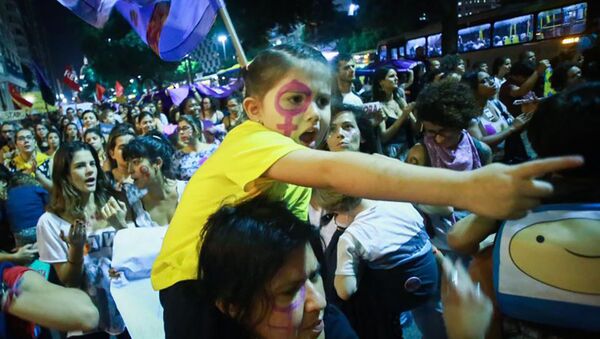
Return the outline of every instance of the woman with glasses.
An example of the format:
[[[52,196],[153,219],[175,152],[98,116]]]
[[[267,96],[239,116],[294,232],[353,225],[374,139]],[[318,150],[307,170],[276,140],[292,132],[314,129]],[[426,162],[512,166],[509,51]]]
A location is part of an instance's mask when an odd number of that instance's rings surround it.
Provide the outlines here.
[[[177,131],[179,143],[182,147],[180,150],[176,151],[173,157],[173,171],[176,179],[189,181],[192,176],[211,154],[215,152],[217,148],[217,144],[210,144],[205,142],[204,136],[200,122],[194,116],[188,115],[184,115],[179,118]]]
[[[531,119],[532,114],[523,114],[515,118],[511,115],[504,104],[494,97],[498,90],[495,84],[494,78],[487,73],[483,72],[472,72],[463,75],[462,81],[470,87],[475,97],[477,105],[481,113],[476,119],[474,124],[469,127],[469,133],[475,138],[490,146],[494,152],[494,161],[500,161],[511,162],[510,159],[505,159],[504,152],[505,141],[512,135],[519,135],[524,128],[526,123]]]
[[[23,128],[16,132],[16,145],[17,153],[12,160],[10,164],[11,171],[18,171],[35,177],[46,189],[50,189],[52,186],[50,179],[49,156],[37,149],[35,138],[31,130]]]

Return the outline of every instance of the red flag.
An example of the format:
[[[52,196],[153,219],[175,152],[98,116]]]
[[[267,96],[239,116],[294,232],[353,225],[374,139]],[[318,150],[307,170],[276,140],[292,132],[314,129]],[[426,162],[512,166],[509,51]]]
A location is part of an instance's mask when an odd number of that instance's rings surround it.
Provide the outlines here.
[[[103,96],[105,92],[105,88],[99,84],[97,82],[96,87],[96,98],[98,101],[102,101]]]
[[[79,92],[80,88],[79,84],[77,82],[77,75],[73,69],[73,67],[69,65],[65,69],[63,78],[63,82],[71,89],[76,92]]]
[[[116,97],[120,97],[123,96],[124,92],[124,88],[123,87],[119,82],[120,81],[116,81],[115,86],[115,93]]]
[[[33,106],[33,103],[30,102],[21,96],[16,86],[15,87],[12,83],[8,83],[8,86],[9,92],[14,103],[21,108],[25,108],[25,107],[29,108]]]

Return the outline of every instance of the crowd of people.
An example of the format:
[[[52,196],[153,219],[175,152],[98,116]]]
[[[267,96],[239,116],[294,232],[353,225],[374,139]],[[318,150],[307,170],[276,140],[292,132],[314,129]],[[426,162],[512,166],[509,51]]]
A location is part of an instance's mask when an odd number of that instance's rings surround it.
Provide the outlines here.
[[[353,57],[343,54],[329,62],[314,48],[302,44],[276,46],[259,53],[244,73],[245,92],[219,101],[194,91],[178,105],[167,105],[162,99],[126,104],[102,103],[87,111],[71,108],[0,125],[0,184],[2,235],[2,310],[8,321],[5,331],[35,336],[40,331],[30,323],[67,332],[71,338],[144,338],[112,288],[134,281],[145,281],[152,300],[127,299],[133,303],[154,302],[161,313],[143,321],[164,321],[164,333],[154,333],[152,338],[402,338],[402,320],[413,318],[424,338],[476,338],[521,337],[531,333],[550,336],[589,335],[600,330],[595,320],[600,315],[598,250],[600,210],[600,159],[589,138],[600,126],[598,69],[589,59],[560,56],[548,77],[549,60],[536,60],[534,52],[526,51],[516,63],[505,57],[468,67],[460,55],[449,55],[439,60],[423,60],[409,71],[380,67],[364,85],[355,78]],[[504,220],[530,218],[539,203],[579,221],[576,230],[553,224],[561,233],[542,230],[515,246],[569,243],[567,251],[576,255],[555,263],[538,258],[539,266],[514,261],[526,275],[503,277],[497,262],[490,249],[502,246],[510,230]],[[545,304],[539,294],[521,295],[520,303],[535,305],[518,311],[494,282],[504,279],[517,286],[530,276],[544,287],[573,293],[551,298],[553,304]],[[557,315],[561,308],[585,309],[591,315],[578,321]],[[545,273],[556,266],[569,271],[569,278],[556,281]],[[150,234],[162,245],[160,251],[137,241]],[[47,266],[47,280],[37,274],[33,263]],[[125,236],[133,247],[112,247]],[[531,256],[560,255],[553,252],[532,250]],[[111,263],[118,251],[119,265]]]

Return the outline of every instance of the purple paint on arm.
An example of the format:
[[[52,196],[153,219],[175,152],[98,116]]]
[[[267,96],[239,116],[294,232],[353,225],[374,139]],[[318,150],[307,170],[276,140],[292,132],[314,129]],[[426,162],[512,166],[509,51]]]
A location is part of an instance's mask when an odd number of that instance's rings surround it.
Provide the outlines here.
[[[312,100],[312,91],[307,85],[297,80],[293,80],[281,87],[275,98],[275,107],[278,113],[284,117],[284,123],[275,125],[277,128],[283,131],[283,134],[289,137],[293,131],[299,127],[293,124],[293,118],[305,112]],[[305,95],[305,99],[301,105],[295,108],[289,109],[282,107],[280,101],[281,97],[288,92],[300,93]]]

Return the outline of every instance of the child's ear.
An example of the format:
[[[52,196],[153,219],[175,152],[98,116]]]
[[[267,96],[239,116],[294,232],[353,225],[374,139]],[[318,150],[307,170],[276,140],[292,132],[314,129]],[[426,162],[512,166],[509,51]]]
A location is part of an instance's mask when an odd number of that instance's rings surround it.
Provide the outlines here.
[[[253,97],[248,97],[243,100],[243,107],[249,118],[254,121],[260,121],[261,109],[261,104],[259,100]]]

